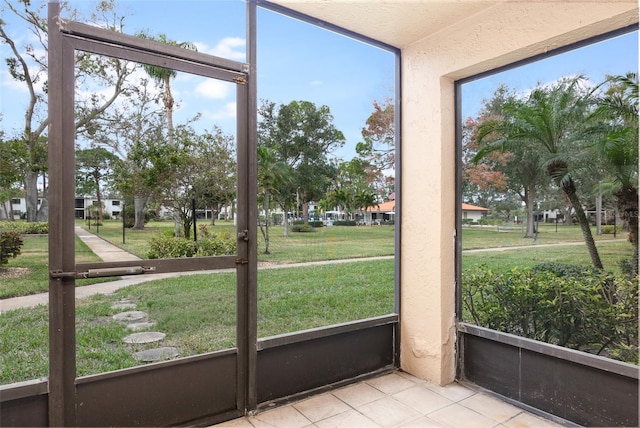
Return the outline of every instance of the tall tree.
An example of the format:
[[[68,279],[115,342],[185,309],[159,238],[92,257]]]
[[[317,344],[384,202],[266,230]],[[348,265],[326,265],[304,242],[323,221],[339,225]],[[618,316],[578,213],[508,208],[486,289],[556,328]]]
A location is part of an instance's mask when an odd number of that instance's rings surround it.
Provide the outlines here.
[[[233,137],[224,134],[220,128],[214,126],[210,129],[194,135],[192,142],[191,152],[197,167],[194,176],[194,187],[199,209],[212,209],[211,225],[215,225],[215,220],[223,207],[231,205],[236,198],[237,169],[235,151],[235,141]]]
[[[43,178],[42,195],[38,191],[38,179],[46,176],[46,172],[38,154],[42,141],[46,141],[46,132],[48,125],[48,119],[46,114],[47,64],[47,31],[46,2],[33,3],[29,0],[19,0],[15,1],[3,0],[6,12],[14,15],[22,27],[18,29],[10,28],[5,21],[0,19],[0,41],[8,46],[10,53],[5,60],[11,77],[27,88],[28,100],[21,133],[13,138],[20,141],[24,148],[25,156],[22,160],[29,164],[24,178],[27,208],[27,221],[47,220],[48,214],[47,185]],[[82,133],[90,129],[92,121],[106,110],[126,89],[126,79],[134,70],[125,63],[116,59],[79,52],[76,56],[76,82],[78,86],[84,85],[92,95],[86,98],[79,97],[76,101],[76,131]],[[113,0],[100,1],[88,20],[110,30],[122,31],[123,18],[117,14]],[[77,11],[67,11],[68,16],[78,20]],[[27,42],[21,45],[21,40],[36,40],[36,43]],[[35,37],[27,38],[21,37],[28,32]],[[38,207],[39,196],[43,203]]]
[[[107,181],[113,180],[113,173],[119,158],[104,147],[95,147],[76,151],[76,195],[90,195],[96,197],[98,209],[98,221],[103,221],[102,198],[103,188]]]
[[[276,151],[266,146],[259,146],[257,150],[258,172],[258,185],[259,193],[262,199],[265,216],[265,222],[260,224],[261,231],[265,242],[265,247],[264,254],[270,254],[270,210],[272,202],[272,197],[278,194],[279,189],[283,189],[283,185],[291,180],[291,172],[289,167],[284,161],[278,160]]]
[[[259,110],[261,119],[258,125],[259,145],[270,148],[277,153],[277,159],[286,163],[291,168],[293,180],[289,183],[280,183],[282,187],[278,191],[282,208],[286,212],[290,211],[293,195],[298,195],[303,208],[304,221],[308,223],[308,202],[323,199],[335,174],[335,165],[328,159],[332,151],[342,146],[345,141],[344,135],[333,124],[333,117],[328,106],[316,107],[313,103],[306,101],[293,101],[286,105],[277,106],[272,102],[264,101]]]
[[[602,184],[601,189],[613,195],[616,199],[617,209],[623,219],[629,226],[630,240],[634,249],[632,264],[632,274],[636,275],[638,271],[638,136],[638,78],[636,73],[629,73],[623,76],[610,76],[605,83],[608,87],[599,101],[599,106],[595,116],[604,121],[604,135],[596,139],[593,148],[596,154],[602,157],[609,177]]]
[[[543,157],[543,164],[549,177],[561,188],[571,203],[579,223],[593,266],[601,269],[603,266],[591,232],[590,225],[577,192],[574,167],[580,155],[584,155],[589,136],[588,121],[593,109],[593,94],[584,88],[585,79],[581,77],[563,79],[551,86],[537,86],[525,100],[510,100],[503,105],[503,117],[485,122],[479,129],[479,140],[482,141],[492,135],[497,135],[498,139],[486,145],[475,157],[479,159],[493,151],[513,151],[524,145],[537,149]]]
[[[145,216],[150,202],[160,196],[159,188],[161,180],[170,176],[167,165],[156,157],[167,150],[163,113],[156,108],[157,96],[149,87],[147,78],[140,78],[134,90],[117,106],[109,110],[93,123],[90,141],[99,146],[110,148],[122,161],[115,173],[116,186],[124,196],[133,197],[135,217],[133,229],[143,229]]]
[[[18,187],[23,176],[19,162],[16,161],[22,157],[15,152],[23,147],[19,142],[13,141],[6,141],[2,138],[3,134],[0,130],[0,212],[4,213],[0,218],[4,217],[10,220],[14,219],[11,203],[11,199],[18,197],[22,194]]]
[[[507,218],[515,207],[513,201],[517,196],[525,205],[527,220],[525,238],[534,238],[534,215],[540,190],[546,183],[540,153],[535,144],[523,143],[510,145],[507,151],[489,151],[481,156],[476,156],[485,146],[489,147],[504,136],[495,132],[490,135],[482,135],[482,142],[479,135],[485,123],[499,121],[504,117],[503,106],[516,100],[515,92],[501,84],[489,100],[485,100],[477,118],[467,120],[463,127],[463,194],[468,202],[475,203],[501,213]],[[477,196],[490,196],[484,200],[473,200]]]
[[[169,145],[174,146],[174,131],[173,112],[175,101],[171,89],[171,80],[177,76],[177,71],[152,65],[143,65],[144,69],[149,76],[159,84],[163,91],[162,101],[164,106],[167,123],[167,140]],[[138,33],[139,37],[148,39],[173,46],[191,50],[197,50],[194,44],[187,42],[178,42],[168,39],[165,34],[160,34],[156,37],[150,35],[146,33]],[[177,237],[180,233],[179,226],[181,219],[179,214],[181,210],[176,210],[174,219],[175,223],[175,233]],[[177,203],[180,207],[183,204],[177,201]]]
[[[366,210],[366,208],[377,205],[377,203],[383,200],[378,198],[376,190],[373,184],[374,178],[371,174],[371,169],[368,161],[359,158],[355,158],[350,161],[342,162],[338,165],[336,178],[332,186],[332,190],[329,194],[329,200],[334,202],[336,207],[339,207],[351,217],[356,210]]]
[[[169,144],[173,144],[174,125],[173,118],[173,111],[175,103],[171,88],[171,80],[177,76],[177,71],[157,66],[149,65],[142,65],[147,74],[160,85],[163,91],[162,99],[166,114],[168,134],[168,140]],[[157,37],[151,36],[146,33],[138,33],[139,37],[190,50],[196,50],[195,45],[189,42],[179,42],[168,39],[166,35],[161,33]]]
[[[373,102],[373,111],[366,121],[366,125],[361,131],[364,141],[356,144],[356,151],[360,156],[368,161],[382,171],[394,169],[395,165],[395,107],[392,98],[387,98],[381,103],[375,99]]]

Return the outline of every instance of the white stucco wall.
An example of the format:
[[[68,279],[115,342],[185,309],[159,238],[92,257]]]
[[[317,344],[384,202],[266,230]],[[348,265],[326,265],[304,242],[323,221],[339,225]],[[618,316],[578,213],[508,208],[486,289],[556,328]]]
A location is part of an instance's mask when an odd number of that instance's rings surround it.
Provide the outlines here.
[[[454,80],[475,74],[637,22],[637,8],[629,13],[630,3],[580,3],[581,10],[568,3],[510,3],[497,10],[489,9],[402,49],[402,74],[402,201],[412,201],[402,205],[401,290],[401,368],[417,376],[443,385],[453,381],[455,374],[455,266],[454,247],[455,211],[455,123]],[[427,228],[421,220],[425,217],[431,219]]]

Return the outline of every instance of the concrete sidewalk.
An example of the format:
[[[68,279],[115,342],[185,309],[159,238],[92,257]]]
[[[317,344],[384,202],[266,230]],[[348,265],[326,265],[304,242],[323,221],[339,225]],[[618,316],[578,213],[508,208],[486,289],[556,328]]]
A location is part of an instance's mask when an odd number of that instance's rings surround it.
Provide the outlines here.
[[[140,260],[140,258],[130,253],[87,231],[80,227],[75,227],[75,234],[97,255],[105,262],[120,261]],[[82,298],[98,294],[108,294],[113,292],[120,288],[148,281],[165,277],[176,276],[171,274],[156,274],[131,277],[110,282],[96,284],[78,287],[75,288],[76,298]],[[19,308],[32,307],[48,304],[48,292],[25,296],[0,300],[0,313]]]
[[[177,272],[170,273],[137,275],[124,277],[118,280],[79,287],[75,287],[76,299],[83,298],[98,294],[110,294],[121,288],[154,280],[188,275],[205,274],[225,271],[227,270],[205,270],[201,271]],[[75,233],[92,251],[106,262],[141,260],[140,258],[118,247],[88,231],[80,227],[75,227]],[[39,306],[48,304],[48,292],[31,295],[0,300],[0,313],[15,309]],[[330,263],[344,263],[351,262],[358,259],[345,259],[341,260],[324,261],[295,264],[262,266],[258,269],[275,269],[305,265],[309,266]],[[368,258],[368,260],[393,258],[393,256]]]
[[[105,262],[120,261],[140,260],[140,258],[114,245],[100,237],[80,227],[76,226],[75,229],[75,235],[79,237],[89,248]]]

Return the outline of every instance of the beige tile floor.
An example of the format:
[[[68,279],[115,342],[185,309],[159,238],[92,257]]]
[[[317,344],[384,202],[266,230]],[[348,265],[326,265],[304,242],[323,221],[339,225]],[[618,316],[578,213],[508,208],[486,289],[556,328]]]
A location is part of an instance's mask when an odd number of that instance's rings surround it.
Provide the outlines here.
[[[214,427],[255,428],[304,428],[308,427],[329,428],[392,428],[434,427],[455,428],[542,428],[567,426],[534,415],[484,392],[479,392],[456,383],[443,387],[437,386],[402,372],[393,372],[272,409],[260,411],[257,415],[240,418],[219,424]]]

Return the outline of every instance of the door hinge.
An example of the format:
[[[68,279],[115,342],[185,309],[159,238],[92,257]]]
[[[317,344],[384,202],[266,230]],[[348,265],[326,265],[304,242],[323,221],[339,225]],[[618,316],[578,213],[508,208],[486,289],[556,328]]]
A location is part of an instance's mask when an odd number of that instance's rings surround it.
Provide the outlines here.
[[[239,258],[238,257],[235,261],[236,265],[241,265],[248,264],[249,262],[247,259]]]

